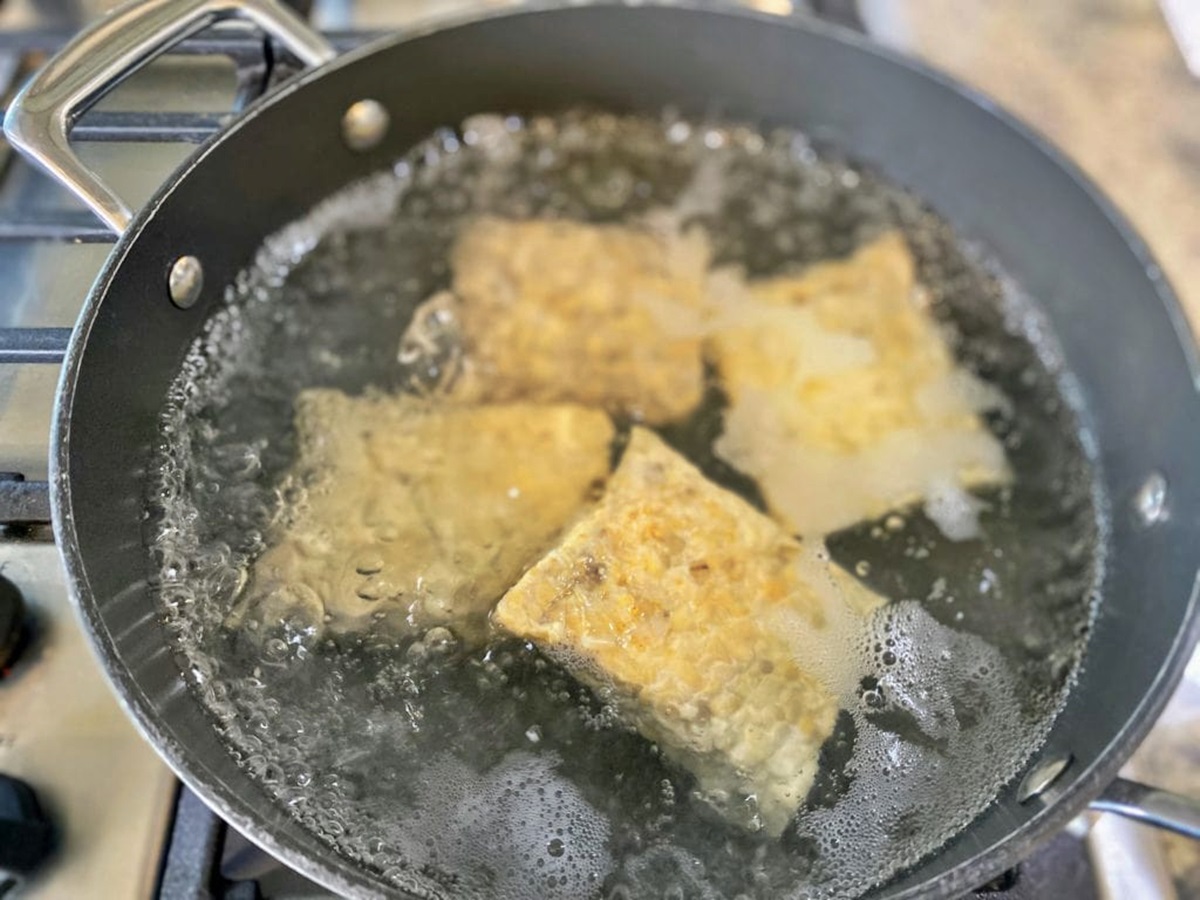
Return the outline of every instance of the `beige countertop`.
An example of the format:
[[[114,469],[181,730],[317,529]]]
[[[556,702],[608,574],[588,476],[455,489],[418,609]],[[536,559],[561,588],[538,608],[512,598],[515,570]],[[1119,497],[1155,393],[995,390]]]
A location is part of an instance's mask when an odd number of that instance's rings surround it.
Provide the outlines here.
[[[982,90],[1047,136],[1070,157],[1112,198],[1146,240],[1183,300],[1194,328],[1200,329],[1200,80],[1190,74],[1157,3],[1147,0],[864,0],[862,7],[874,37],[917,56]]]

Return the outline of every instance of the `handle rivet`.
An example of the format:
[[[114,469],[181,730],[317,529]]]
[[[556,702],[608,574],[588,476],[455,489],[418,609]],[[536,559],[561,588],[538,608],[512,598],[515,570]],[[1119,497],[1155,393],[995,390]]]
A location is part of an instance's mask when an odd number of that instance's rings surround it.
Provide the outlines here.
[[[1150,473],[1133,497],[1133,509],[1141,524],[1148,527],[1164,521],[1169,517],[1169,510],[1167,501],[1168,487],[1166,479],[1160,472],[1155,471]]]
[[[1069,752],[1060,756],[1051,756],[1040,762],[1029,771],[1022,780],[1017,791],[1017,799],[1019,803],[1024,804],[1044,793],[1067,769],[1074,758]]]
[[[356,102],[349,107],[343,116],[341,124],[343,140],[350,149],[359,152],[370,150],[378,146],[386,135],[390,122],[390,115],[380,102],[370,99],[365,99]]]
[[[204,277],[202,263],[194,256],[187,255],[179,258],[172,264],[168,276],[168,291],[172,302],[180,309],[188,309],[194,305],[199,298],[202,290]]]

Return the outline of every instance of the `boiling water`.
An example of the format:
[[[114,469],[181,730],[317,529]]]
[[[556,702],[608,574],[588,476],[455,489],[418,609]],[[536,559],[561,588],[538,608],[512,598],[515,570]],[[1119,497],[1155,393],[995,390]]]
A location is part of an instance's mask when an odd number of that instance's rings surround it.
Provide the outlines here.
[[[525,120],[484,117],[432,137],[385,173],[348,189],[269,241],[190,352],[164,410],[151,507],[156,525],[151,564],[182,668],[233,757],[253,775],[268,797],[341,854],[398,888],[455,897],[755,898],[844,896],[862,892],[936,850],[984,809],[1039,744],[1070,687],[1094,610],[1102,515],[1067,377],[1032,305],[919,201],[834,154],[819,153],[800,135],[594,115]],[[845,647],[808,647],[802,628],[795,632],[797,654],[834,654],[853,676],[806,807],[781,839],[768,839],[725,823],[692,795],[692,781],[616,717],[602,701],[527,643],[499,640],[477,651],[461,649],[442,629],[414,638],[368,633],[331,642],[304,622],[283,623],[269,633],[231,632],[222,625],[287,495],[282,476],[293,461],[292,402],[303,388],[412,390],[439,376],[429,366],[397,365],[397,347],[419,301],[448,286],[447,253],[464,218],[482,213],[619,222],[660,206],[708,230],[719,263],[735,262],[757,277],[848,252],[888,228],[903,229],[959,359],[1009,400],[987,423],[1005,444],[1016,482],[972,501],[949,494],[928,511],[904,511],[829,537],[831,557],[894,601]],[[662,433],[711,477],[762,506],[756,485],[715,456],[723,399],[716,384],[696,414]],[[970,533],[977,527],[981,540],[949,541],[942,531]]]

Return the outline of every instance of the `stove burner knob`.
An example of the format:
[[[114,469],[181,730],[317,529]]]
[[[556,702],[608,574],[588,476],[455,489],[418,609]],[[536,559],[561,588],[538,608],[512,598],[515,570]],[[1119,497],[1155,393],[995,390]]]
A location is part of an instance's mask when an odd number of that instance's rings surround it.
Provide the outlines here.
[[[41,809],[33,789],[23,781],[0,774],[0,898],[15,895],[27,876],[33,872],[52,851],[54,844],[54,831]]]
[[[0,575],[0,679],[7,677],[11,668],[23,649],[28,635],[25,604],[19,588],[7,579]]]

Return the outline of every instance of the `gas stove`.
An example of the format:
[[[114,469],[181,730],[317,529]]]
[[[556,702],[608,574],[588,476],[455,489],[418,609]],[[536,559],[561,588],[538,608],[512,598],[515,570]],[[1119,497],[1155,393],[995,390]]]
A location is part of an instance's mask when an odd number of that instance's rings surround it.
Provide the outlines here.
[[[330,896],[241,838],[179,784],[125,716],[107,686],[74,618],[49,528],[44,484],[54,387],[69,327],[110,247],[112,235],[74,200],[0,144],[0,471],[0,604],[0,897],[59,898],[289,898]],[[135,205],[148,198],[163,178],[240,108],[290,73],[286,61],[252,29],[224,25],[193,38],[118,89],[84,116],[74,132],[82,156]],[[1081,819],[1030,860],[980,890],[977,896],[1083,898],[1176,896],[1151,833],[1127,823]],[[0,92],[9,98],[24,76],[64,43],[87,16],[76,4],[44,2],[0,6]],[[348,49],[376,36],[370,29],[403,27],[391,5],[329,0],[303,10],[328,29],[338,49]],[[1195,723],[1200,702],[1196,664],[1145,757],[1158,765],[1181,743],[1179,722]],[[806,10],[861,28],[852,0],[812,1]],[[406,18],[463,5],[452,0],[423,0],[404,9]],[[759,0],[776,13],[790,0]]]

